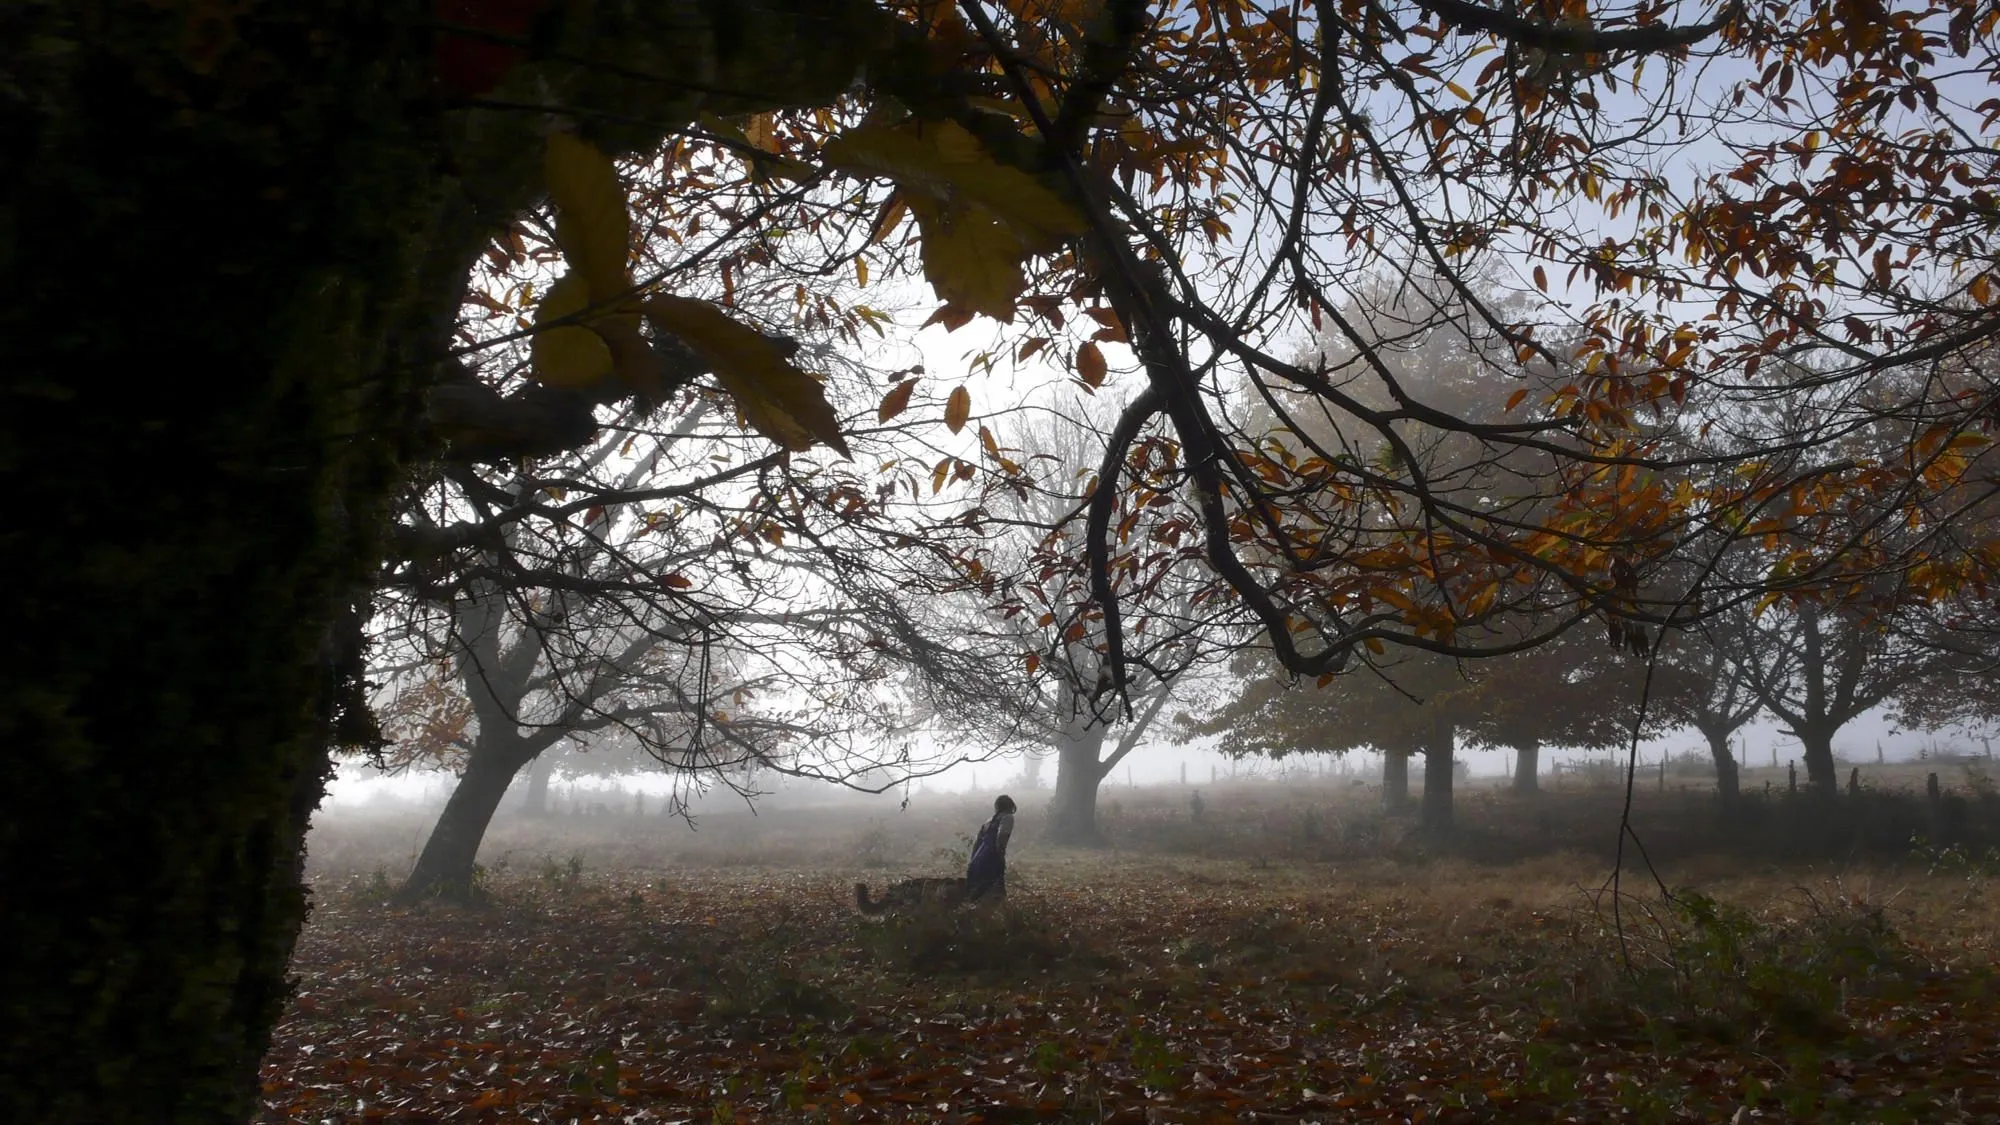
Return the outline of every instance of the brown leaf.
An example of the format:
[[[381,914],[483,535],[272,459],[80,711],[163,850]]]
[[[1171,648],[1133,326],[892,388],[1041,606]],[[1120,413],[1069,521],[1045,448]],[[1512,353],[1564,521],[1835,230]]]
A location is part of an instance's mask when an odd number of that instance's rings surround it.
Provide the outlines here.
[[[945,421],[948,428],[955,433],[962,429],[967,423],[970,417],[971,403],[969,391],[965,386],[961,385],[953,390],[948,398],[945,415]]]
[[[919,383],[919,378],[909,378],[898,383],[883,398],[878,408],[878,422],[885,423],[900,415],[908,406],[915,386]]]

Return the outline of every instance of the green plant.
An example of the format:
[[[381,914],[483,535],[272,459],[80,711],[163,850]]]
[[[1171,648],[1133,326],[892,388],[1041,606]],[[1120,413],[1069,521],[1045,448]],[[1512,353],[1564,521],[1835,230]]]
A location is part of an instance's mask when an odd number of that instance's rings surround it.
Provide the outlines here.
[[[1158,1093],[1171,1093],[1179,1089],[1185,1080],[1185,1057],[1169,1047],[1163,1037],[1142,1025],[1130,1031],[1130,1059],[1146,1088]]]
[[[561,893],[571,892],[580,887],[584,866],[581,856],[573,854],[566,862],[559,863],[550,855],[544,853],[537,871],[537,877],[548,888]]]
[[[1645,1019],[1657,1046],[1666,1049],[1678,1033],[1673,1022],[1710,1038],[1737,1039],[1776,1032],[1805,1043],[1845,1034],[1844,1006],[1849,996],[1897,973],[1907,958],[1882,909],[1850,895],[1828,900],[1804,891],[1765,917],[1694,890],[1681,890],[1661,904],[1629,903],[1621,933],[1607,926],[1603,935],[1632,960],[1611,996]]]

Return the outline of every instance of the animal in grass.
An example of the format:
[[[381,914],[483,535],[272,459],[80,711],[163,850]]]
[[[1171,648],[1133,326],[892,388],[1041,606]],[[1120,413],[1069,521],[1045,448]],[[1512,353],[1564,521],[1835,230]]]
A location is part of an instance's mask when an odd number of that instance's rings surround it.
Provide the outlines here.
[[[880,898],[871,898],[867,884],[858,881],[855,885],[856,907],[864,914],[877,915],[893,911],[910,911],[928,906],[947,907],[956,906],[966,901],[966,879],[960,878],[927,877],[906,879],[886,886]]]

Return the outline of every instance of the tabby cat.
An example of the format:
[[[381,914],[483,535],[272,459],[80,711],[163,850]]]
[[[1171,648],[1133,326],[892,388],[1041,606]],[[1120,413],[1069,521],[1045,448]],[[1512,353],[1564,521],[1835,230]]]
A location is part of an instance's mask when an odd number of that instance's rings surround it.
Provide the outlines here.
[[[948,907],[958,905],[965,900],[966,878],[925,877],[907,879],[887,886],[879,899],[871,899],[867,885],[858,881],[855,885],[856,907],[864,914],[876,915],[891,911],[904,911],[931,905]]]

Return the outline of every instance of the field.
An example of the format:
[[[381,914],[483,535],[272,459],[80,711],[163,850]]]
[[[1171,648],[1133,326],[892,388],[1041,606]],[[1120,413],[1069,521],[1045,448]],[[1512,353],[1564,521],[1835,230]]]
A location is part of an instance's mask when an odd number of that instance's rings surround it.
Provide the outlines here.
[[[1980,832],[1993,801],[1982,771],[1953,768],[1956,843],[1911,841],[1922,802],[1876,790],[1842,842],[1795,847],[1799,801],[1755,799],[1747,829],[1724,834],[1691,780],[1642,787],[1633,818],[1660,879],[1628,847],[1622,880],[1609,884],[1622,792],[1578,783],[1527,801],[1478,787],[1460,794],[1460,834],[1442,846],[1379,814],[1369,787],[1314,782],[1207,787],[1198,822],[1178,787],[1106,790],[1110,851],[1055,850],[1036,840],[1037,798],[1023,799],[1005,906],[875,919],[854,912],[852,883],[954,872],[981,807],[958,799],[707,814],[696,832],[665,816],[502,818],[488,839],[482,906],[400,909],[385,900],[426,825],[413,811],[329,816],[313,836],[316,909],[297,956],[298,989],[266,1067],[266,1121],[388,1122],[1073,1121],[1729,1121],[1982,1122],[2000,1120],[2000,992],[1994,973],[1999,863]]]

